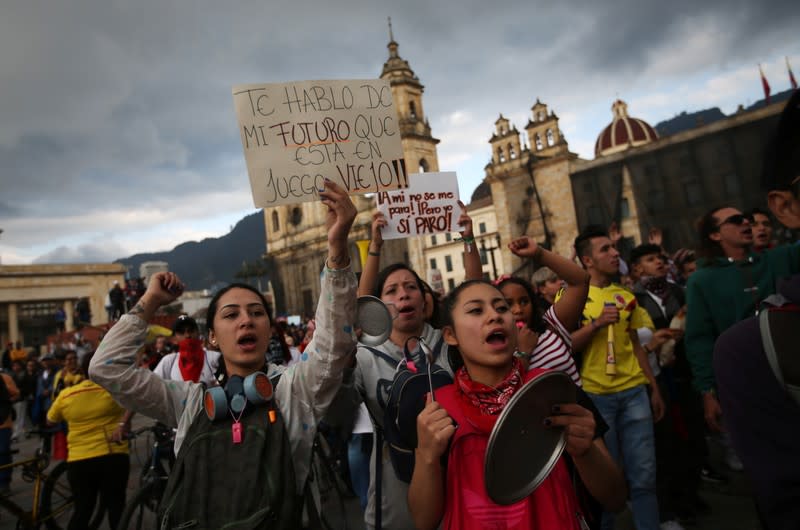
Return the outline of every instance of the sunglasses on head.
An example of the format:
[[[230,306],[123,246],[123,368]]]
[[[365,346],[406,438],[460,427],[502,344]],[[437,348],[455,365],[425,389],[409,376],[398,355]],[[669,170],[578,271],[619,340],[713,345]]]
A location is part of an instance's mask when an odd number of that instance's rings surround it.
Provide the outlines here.
[[[718,226],[718,228],[725,224],[731,224],[735,225],[740,226],[744,224],[745,220],[752,224],[755,221],[751,215],[740,214],[736,214],[727,218],[721,222]]]

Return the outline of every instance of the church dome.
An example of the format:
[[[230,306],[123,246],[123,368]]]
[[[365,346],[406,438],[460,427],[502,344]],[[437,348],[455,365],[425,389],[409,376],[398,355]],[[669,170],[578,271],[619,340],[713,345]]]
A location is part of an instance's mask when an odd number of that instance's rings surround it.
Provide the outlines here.
[[[601,156],[611,154],[628,148],[645,144],[658,139],[658,135],[654,128],[644,121],[636,118],[629,117],[627,111],[627,104],[621,100],[616,100],[612,106],[613,120],[598,136],[595,147],[595,156]]]

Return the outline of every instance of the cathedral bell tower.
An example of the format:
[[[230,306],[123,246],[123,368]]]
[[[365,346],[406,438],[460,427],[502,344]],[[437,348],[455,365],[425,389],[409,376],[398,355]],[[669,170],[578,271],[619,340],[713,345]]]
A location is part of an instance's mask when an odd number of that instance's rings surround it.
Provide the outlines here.
[[[439,167],[436,146],[440,141],[432,136],[430,125],[425,115],[422,98],[424,87],[407,62],[398,55],[399,44],[394,39],[390,17],[389,19],[389,56],[383,67],[380,78],[389,81],[394,102],[397,110],[402,147],[408,173],[439,172]],[[426,268],[423,253],[423,237],[414,237],[406,240],[408,247],[408,262],[422,277]]]

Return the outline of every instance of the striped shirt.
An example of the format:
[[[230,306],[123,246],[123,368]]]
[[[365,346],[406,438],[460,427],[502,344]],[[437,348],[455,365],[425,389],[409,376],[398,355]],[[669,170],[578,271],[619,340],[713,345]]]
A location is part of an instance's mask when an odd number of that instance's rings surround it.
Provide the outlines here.
[[[545,332],[540,335],[536,346],[529,360],[529,368],[546,368],[566,372],[577,386],[582,386],[581,378],[572,355],[571,335],[559,320],[554,310],[555,304],[548,309],[543,318],[548,327]]]

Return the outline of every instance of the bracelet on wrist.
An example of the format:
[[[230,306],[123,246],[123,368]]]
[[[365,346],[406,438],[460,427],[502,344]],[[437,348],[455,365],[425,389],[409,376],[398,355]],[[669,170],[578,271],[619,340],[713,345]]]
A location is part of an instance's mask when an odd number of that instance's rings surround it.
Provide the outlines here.
[[[531,352],[527,352],[516,350],[513,355],[518,358],[524,360],[529,360],[532,354]]]
[[[369,252],[368,250],[368,255],[378,257],[380,257],[381,253],[379,252],[375,252],[370,250]]]
[[[475,242],[475,238],[467,236],[467,237],[456,238],[455,241],[463,242],[465,244],[472,244]]]

